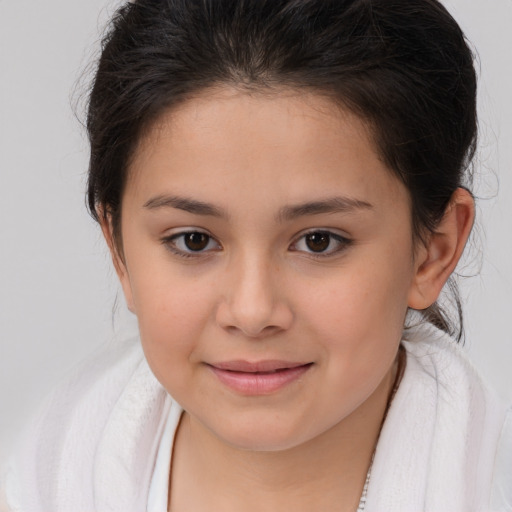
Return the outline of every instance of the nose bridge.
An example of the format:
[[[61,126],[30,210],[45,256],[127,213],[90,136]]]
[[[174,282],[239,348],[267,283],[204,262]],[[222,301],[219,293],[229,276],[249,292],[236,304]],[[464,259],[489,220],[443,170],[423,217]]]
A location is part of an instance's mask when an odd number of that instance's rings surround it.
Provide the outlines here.
[[[272,259],[261,253],[262,251],[255,252],[246,251],[250,254],[246,254],[240,260],[233,285],[233,302],[234,306],[243,310],[247,309],[247,312],[260,310],[262,312],[270,308],[274,300],[271,275],[274,272]]]
[[[226,301],[224,315],[222,321],[224,327],[235,328],[249,336],[255,337],[268,333],[287,328],[291,319],[291,313],[284,299],[284,291],[281,284],[279,263],[263,250],[253,249],[246,249],[230,262],[228,271],[230,275],[226,292]]]

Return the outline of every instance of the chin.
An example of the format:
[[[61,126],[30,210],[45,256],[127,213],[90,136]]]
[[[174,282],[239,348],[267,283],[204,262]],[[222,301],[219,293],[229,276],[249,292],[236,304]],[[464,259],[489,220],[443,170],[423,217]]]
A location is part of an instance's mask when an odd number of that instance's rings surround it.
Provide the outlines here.
[[[276,452],[292,449],[310,440],[306,433],[297,431],[293,426],[277,425],[274,422],[271,426],[268,422],[263,422],[260,418],[250,425],[238,424],[232,423],[229,429],[223,428],[222,430],[212,431],[215,436],[222,442],[242,451],[267,452]]]

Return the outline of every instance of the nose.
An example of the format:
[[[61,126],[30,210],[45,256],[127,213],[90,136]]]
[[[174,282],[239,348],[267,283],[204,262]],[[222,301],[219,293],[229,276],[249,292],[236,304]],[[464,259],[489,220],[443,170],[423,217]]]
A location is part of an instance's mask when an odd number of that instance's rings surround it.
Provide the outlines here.
[[[288,329],[293,321],[293,313],[287,301],[279,274],[279,267],[265,258],[253,256],[243,259],[236,263],[232,262],[227,271],[228,276],[225,281],[223,297],[216,311],[217,322],[221,327],[233,333],[240,333],[251,338],[263,338]]]

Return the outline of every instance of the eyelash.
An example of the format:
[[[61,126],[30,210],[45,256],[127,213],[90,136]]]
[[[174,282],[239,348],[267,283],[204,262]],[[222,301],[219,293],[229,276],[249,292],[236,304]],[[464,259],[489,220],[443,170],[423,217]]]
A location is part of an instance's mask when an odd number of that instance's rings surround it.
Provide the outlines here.
[[[302,233],[290,247],[296,247],[302,239],[305,241],[308,236],[315,235],[327,236],[329,239],[328,247],[332,244],[333,240],[337,245],[336,247],[328,252],[324,251],[320,252],[308,251],[302,251],[310,257],[318,259],[332,257],[347,249],[353,242],[351,239],[334,232],[324,229],[315,229]],[[293,248],[292,250],[300,252],[300,249]]]
[[[208,239],[207,248],[213,240],[220,248],[220,244],[210,235],[206,232],[198,230],[190,230],[171,235],[171,236],[163,237],[161,241],[165,248],[174,254],[180,257],[185,258],[193,258],[204,257],[207,253],[206,251],[202,250],[195,251],[191,250],[187,251],[179,248],[176,245],[176,240],[181,239],[188,235],[205,235]]]
[[[295,252],[303,252],[312,258],[318,259],[331,257],[347,249],[354,242],[346,237],[328,230],[322,229],[314,229],[303,233],[290,246],[291,250]],[[161,239],[161,242],[167,250],[180,257],[185,258],[194,258],[203,257],[211,252],[215,252],[221,249],[221,245],[210,235],[206,232],[198,230],[190,230],[168,236]],[[305,240],[307,236],[318,235],[328,237],[328,248],[334,240],[338,246],[328,252],[324,251],[319,252],[302,250],[296,248],[300,241]],[[185,244],[184,239],[188,235],[202,235],[208,238],[207,244],[205,249],[195,251],[189,249],[188,251],[177,247],[176,240],[181,238]],[[207,249],[212,241],[217,245],[218,249]]]

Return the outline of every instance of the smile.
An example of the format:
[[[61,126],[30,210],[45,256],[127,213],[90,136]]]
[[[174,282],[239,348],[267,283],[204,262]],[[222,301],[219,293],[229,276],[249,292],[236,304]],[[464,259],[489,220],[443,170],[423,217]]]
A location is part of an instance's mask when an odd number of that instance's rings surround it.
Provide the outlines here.
[[[249,396],[267,395],[276,392],[300,378],[312,367],[313,363],[295,363],[280,361],[264,361],[253,363],[242,361],[230,361],[208,365],[223,385],[238,393]]]

